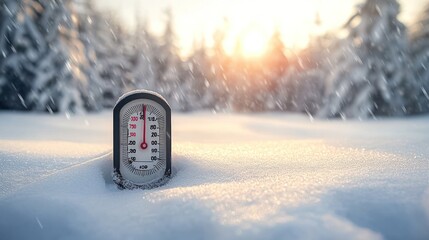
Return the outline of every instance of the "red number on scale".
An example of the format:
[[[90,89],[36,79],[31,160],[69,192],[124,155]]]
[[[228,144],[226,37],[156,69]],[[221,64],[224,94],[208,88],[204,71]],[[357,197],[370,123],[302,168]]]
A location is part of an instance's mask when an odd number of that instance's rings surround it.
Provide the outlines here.
[[[131,119],[131,121],[138,121],[138,117],[132,116]]]
[[[134,132],[130,132],[130,137],[135,137],[136,135],[136,133]]]
[[[136,124],[129,124],[130,129],[136,129]]]

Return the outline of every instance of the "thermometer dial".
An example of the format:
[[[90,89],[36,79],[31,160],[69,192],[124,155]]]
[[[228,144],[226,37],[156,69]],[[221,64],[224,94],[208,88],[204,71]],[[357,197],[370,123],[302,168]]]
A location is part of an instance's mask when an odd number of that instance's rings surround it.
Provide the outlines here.
[[[171,111],[166,101],[159,95],[155,93],[147,91],[134,91],[125,95],[119,100],[114,109],[114,180],[120,187],[127,188],[150,188],[155,187],[165,182],[171,173]]]

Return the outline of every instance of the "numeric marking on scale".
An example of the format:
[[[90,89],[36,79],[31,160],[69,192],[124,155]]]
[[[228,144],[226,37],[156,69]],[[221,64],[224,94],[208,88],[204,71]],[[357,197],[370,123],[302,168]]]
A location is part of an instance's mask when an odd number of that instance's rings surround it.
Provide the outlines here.
[[[114,111],[114,169],[125,179],[127,179],[138,185],[149,183],[164,176],[169,176],[171,172],[171,141],[170,137],[171,129],[171,110],[167,103],[159,95],[143,92],[145,93],[134,93],[124,97],[116,104]]]
[[[127,153],[129,162],[132,162],[133,167],[140,170],[149,169],[151,165],[146,164],[149,162],[156,162],[160,160],[160,146],[161,148],[160,129],[159,125],[160,123],[159,118],[152,114],[156,113],[153,106],[149,104],[143,104],[138,107],[137,106],[133,108],[137,111],[130,114],[128,119],[127,130],[129,133],[127,141],[127,145],[128,149]],[[145,168],[142,168],[140,163],[150,166]],[[132,161],[130,157],[132,157]]]

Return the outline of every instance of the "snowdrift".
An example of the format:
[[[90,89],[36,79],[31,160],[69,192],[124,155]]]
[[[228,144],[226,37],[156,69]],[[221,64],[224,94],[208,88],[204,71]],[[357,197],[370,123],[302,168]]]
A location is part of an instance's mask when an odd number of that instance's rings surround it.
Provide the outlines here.
[[[279,114],[254,114],[250,115],[220,114],[202,113],[173,115],[173,178],[164,186],[151,190],[120,191],[111,180],[112,162],[110,153],[112,140],[111,113],[106,113],[71,117],[15,113],[0,113],[0,232],[3,239],[240,239],[427,239],[429,235],[429,180],[428,117],[359,122],[355,121],[312,121],[302,116]]]

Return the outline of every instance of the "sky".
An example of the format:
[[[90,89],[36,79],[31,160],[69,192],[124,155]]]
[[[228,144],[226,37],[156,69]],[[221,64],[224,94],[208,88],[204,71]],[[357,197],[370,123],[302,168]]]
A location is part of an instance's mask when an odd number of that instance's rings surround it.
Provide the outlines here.
[[[262,48],[274,30],[278,29],[287,48],[292,49],[298,49],[307,45],[310,36],[314,36],[327,31],[337,30],[345,23],[355,10],[355,6],[365,0],[236,0],[104,0],[96,0],[97,7],[115,13],[124,23],[126,27],[133,29],[137,18],[148,22],[150,30],[157,35],[163,32],[166,18],[165,12],[169,7],[173,14],[175,31],[178,39],[177,44],[184,54],[191,50],[194,42],[203,38],[210,47],[212,43],[212,37],[215,30],[225,26],[225,19],[228,19],[228,35],[225,45],[226,51],[231,51],[239,39],[246,44],[254,47],[248,51],[255,51],[256,55]],[[424,7],[428,4],[429,0],[400,0],[401,8],[400,18],[406,25],[411,26]],[[316,15],[319,15],[320,25],[316,24]]]

